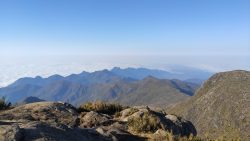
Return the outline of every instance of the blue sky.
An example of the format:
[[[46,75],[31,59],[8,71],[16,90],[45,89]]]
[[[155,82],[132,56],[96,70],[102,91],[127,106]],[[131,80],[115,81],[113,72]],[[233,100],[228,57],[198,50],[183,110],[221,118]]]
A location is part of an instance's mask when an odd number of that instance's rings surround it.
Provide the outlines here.
[[[164,68],[167,64],[189,65],[196,67],[203,67],[210,70],[217,71],[236,69],[250,69],[248,61],[250,58],[250,0],[0,0],[0,56],[1,62],[7,64],[22,60],[23,56],[32,60],[25,64],[32,63],[34,56],[63,56],[62,60],[52,59],[56,64],[63,61],[63,59],[70,59],[74,56],[79,56],[84,59],[80,59],[77,61],[85,61],[84,56],[88,56],[103,58],[107,60],[108,66],[115,66],[120,64],[124,66],[135,66],[133,59],[121,59],[120,63],[118,58],[114,58],[117,56],[126,56],[122,58],[137,58],[137,66],[149,66],[159,68]],[[140,59],[140,56],[147,56],[155,60]],[[112,63],[111,58],[115,59],[116,63]],[[155,66],[155,62],[162,62]],[[77,59],[72,59],[73,64]],[[80,67],[87,68],[88,66],[82,66]],[[170,57],[172,59],[162,59]],[[101,59],[93,63],[100,62]]]
[[[119,53],[126,54],[155,53],[166,54],[174,52],[179,52],[183,49],[183,53],[190,50],[203,54],[218,52],[222,54],[245,54],[250,46],[249,40],[250,28],[250,2],[246,0],[182,0],[118,0],[83,0],[85,1],[67,0],[4,0],[0,2],[0,15],[1,19],[0,26],[1,49],[5,50],[6,54],[13,55],[10,53],[31,54],[71,54],[102,53],[100,54]]]

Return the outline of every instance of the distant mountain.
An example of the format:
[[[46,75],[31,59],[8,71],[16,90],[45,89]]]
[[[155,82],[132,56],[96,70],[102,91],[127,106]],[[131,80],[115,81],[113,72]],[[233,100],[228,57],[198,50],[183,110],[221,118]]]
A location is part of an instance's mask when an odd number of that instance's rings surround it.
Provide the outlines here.
[[[183,81],[187,82],[192,83],[200,85],[203,83],[205,83],[203,82],[207,80],[201,79],[188,79]]]
[[[8,86],[9,87],[16,87],[22,85],[31,85],[39,87],[49,84],[56,81],[64,79],[64,77],[59,75],[53,75],[47,78],[43,78],[39,76],[35,77],[36,78],[27,77],[21,78],[16,81]]]
[[[121,76],[115,74],[107,70],[104,70],[100,71],[96,71],[92,73],[84,72],[83,72],[79,74],[72,74],[68,76],[64,77],[59,75],[53,75],[47,78],[43,78],[39,76],[35,77],[36,78],[27,77],[19,79],[9,86],[10,87],[14,87],[16,86],[30,84],[30,85],[43,86],[59,81],[65,81],[78,83],[86,85],[101,83],[105,83],[117,81],[121,79],[124,79],[128,81],[132,81],[135,79],[131,78],[128,78]]]
[[[43,87],[35,85],[29,84],[23,84],[19,83],[21,84],[13,86],[11,85],[7,87],[1,88],[0,89],[0,96],[5,96],[7,100],[13,103],[18,102],[26,97],[31,96],[42,88]]]
[[[29,96],[33,96],[38,97],[45,100],[56,101],[65,101],[77,105],[87,101],[91,101],[100,100],[118,102],[128,105],[149,105],[166,106],[173,103],[183,100],[194,94],[194,92],[199,86],[195,84],[178,80],[168,80],[158,79],[152,76],[147,77],[141,80],[137,80],[126,76],[121,76],[110,71],[106,70],[101,71],[97,71],[92,73],[84,72],[80,74],[74,74],[64,77],[58,75],[54,75],[50,77],[46,78],[39,77],[31,78],[22,78],[5,88],[0,88],[0,96],[5,96],[10,101],[14,103],[19,101]]]
[[[148,76],[153,76],[157,78],[169,78],[173,76],[173,74],[169,72],[161,70],[150,69],[142,68],[128,68],[122,69],[118,67],[114,67],[111,71],[112,72],[115,74],[119,75],[120,76],[133,78],[138,79],[143,79]]]
[[[37,94],[35,95],[47,100],[58,101],[67,101],[76,105],[80,104],[87,101],[91,101],[100,100],[116,102],[126,105],[139,105],[162,106],[160,107],[166,106],[170,104],[184,100],[194,93],[195,90],[198,86],[191,83],[187,83],[180,81],[180,83],[176,84],[175,80],[160,80],[156,78],[150,79],[145,77],[145,79],[138,81],[129,82],[122,80],[118,82],[97,84],[87,86],[79,84],[63,81],[55,83],[41,89]]]
[[[40,99],[36,97],[30,96],[28,97],[27,97],[23,100],[22,101],[20,104],[22,105],[23,104],[27,104],[32,103],[46,101],[41,99]]]
[[[167,71],[154,69],[140,68],[128,68],[122,69],[118,67],[115,67],[110,71],[117,75],[141,80],[148,76],[153,76],[160,79],[177,79],[182,80],[193,79],[200,80],[201,83],[205,80],[209,78],[213,73],[206,71],[192,68],[188,67],[182,67],[178,66],[178,67],[175,66],[173,70],[171,72]],[[198,82],[197,80],[196,82]]]
[[[214,75],[207,81],[203,85],[191,99],[176,105],[168,109],[168,113],[171,113],[183,116],[194,123],[199,135],[206,135],[212,138],[218,138],[225,135],[229,139],[235,139],[239,136],[243,140],[250,140],[249,132],[250,130],[250,71],[238,71],[223,72]]]
[[[36,78],[26,77],[22,78],[9,85],[9,88],[11,85],[11,87],[28,84],[32,85],[41,86],[47,85],[60,80],[66,80],[70,82],[75,82],[83,84],[102,83],[122,79],[120,78],[126,79],[130,81],[139,80],[141,80],[148,76],[152,76],[161,79],[177,79],[198,84],[200,84],[205,80],[209,78],[212,74],[213,73],[209,72],[192,68],[186,67],[173,67],[176,69],[170,72],[162,70],[153,69],[141,68],[128,68],[122,69],[118,67],[115,67],[109,71],[108,70],[96,71],[92,73],[87,72],[83,71],[82,73],[78,74],[72,74],[68,76],[64,77],[59,75],[53,75],[47,78],[43,78],[39,76],[35,77]]]
[[[134,83],[129,86],[130,91],[129,92],[125,94],[121,94],[117,97],[115,101],[126,105],[146,105],[156,107],[166,107],[167,105],[182,101],[183,101],[189,98],[189,96],[193,95],[195,91],[198,87],[199,86],[191,83],[187,83],[179,80],[177,80],[157,79],[157,78],[150,76]]]

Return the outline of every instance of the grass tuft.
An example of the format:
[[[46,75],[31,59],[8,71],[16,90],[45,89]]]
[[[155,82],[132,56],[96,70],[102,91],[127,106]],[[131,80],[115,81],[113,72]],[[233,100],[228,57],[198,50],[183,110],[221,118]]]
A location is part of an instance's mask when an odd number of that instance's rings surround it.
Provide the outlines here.
[[[118,104],[112,103],[107,103],[100,101],[96,101],[98,102],[88,102],[84,104],[81,105],[78,109],[79,112],[86,112],[93,111],[104,114],[113,115],[119,112],[124,109],[124,107]]]
[[[150,112],[146,112],[140,117],[134,117],[129,119],[128,122],[128,126],[130,130],[140,133],[141,132],[154,132],[158,129],[160,128],[160,119],[158,118],[154,115],[149,113]]]

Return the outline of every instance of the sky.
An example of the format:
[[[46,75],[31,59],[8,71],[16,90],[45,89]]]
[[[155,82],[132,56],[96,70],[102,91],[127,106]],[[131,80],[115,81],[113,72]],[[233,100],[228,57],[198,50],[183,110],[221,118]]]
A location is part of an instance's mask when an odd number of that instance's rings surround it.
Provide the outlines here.
[[[6,81],[6,74],[11,75],[15,73],[19,74],[11,80],[28,75],[42,75],[55,73],[64,74],[79,72],[82,70],[90,71],[117,66],[126,67],[145,67],[167,69],[169,65],[182,65],[209,70],[214,72],[238,69],[245,69],[250,70],[250,25],[250,0],[21,0],[0,0],[0,66],[2,75],[0,75],[0,84]],[[37,71],[33,71],[35,67]]]

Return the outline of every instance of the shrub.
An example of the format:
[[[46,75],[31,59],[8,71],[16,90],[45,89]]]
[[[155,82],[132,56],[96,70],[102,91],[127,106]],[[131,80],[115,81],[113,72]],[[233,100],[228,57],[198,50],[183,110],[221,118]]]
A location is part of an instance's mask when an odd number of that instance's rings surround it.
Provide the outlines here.
[[[85,112],[94,111],[100,113],[112,115],[119,112],[124,109],[123,106],[122,106],[118,104],[111,103],[107,103],[99,101],[95,102],[88,102],[80,106],[78,109],[79,112]]]
[[[6,101],[5,97],[1,97],[3,98],[0,98],[0,110],[5,110],[10,108],[11,107],[11,103]]]
[[[160,121],[160,119],[154,115],[149,113],[150,112],[144,112],[142,116],[130,118],[128,121],[128,126],[130,130],[140,133],[141,132],[154,132],[158,129],[161,128]]]

